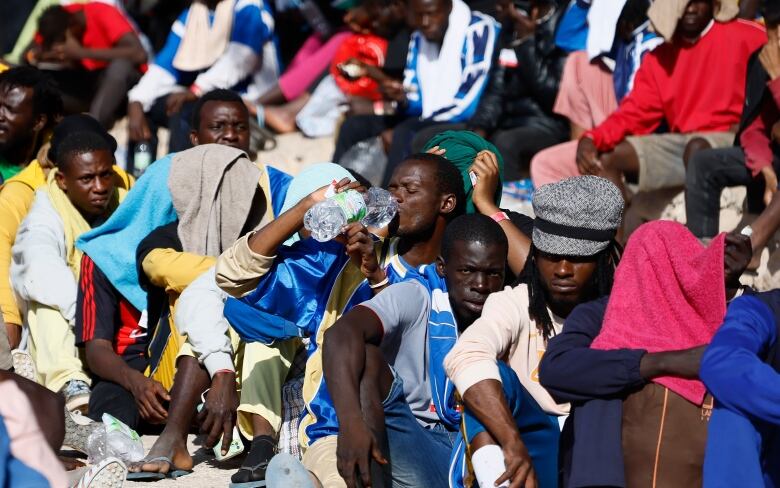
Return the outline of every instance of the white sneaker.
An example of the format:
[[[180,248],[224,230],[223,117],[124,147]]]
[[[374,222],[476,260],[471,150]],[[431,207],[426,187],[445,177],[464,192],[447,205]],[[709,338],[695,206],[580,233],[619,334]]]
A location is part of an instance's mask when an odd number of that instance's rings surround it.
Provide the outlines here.
[[[71,380],[59,391],[65,396],[66,407],[70,412],[78,411],[83,414],[88,413],[88,409],[89,399],[91,392],[89,385],[85,382],[81,380]]]
[[[14,372],[20,376],[31,381],[36,381],[37,373],[34,362],[30,354],[26,351],[16,349],[11,352]]]
[[[119,459],[114,457],[110,457],[93,466],[80,478],[78,482],[73,488],[122,488],[127,475],[127,468],[123,462]]]
[[[65,412],[65,435],[63,444],[68,446],[77,451],[87,454],[87,446],[89,437],[96,428],[103,428],[102,422],[95,422],[81,414],[69,412],[66,407]]]

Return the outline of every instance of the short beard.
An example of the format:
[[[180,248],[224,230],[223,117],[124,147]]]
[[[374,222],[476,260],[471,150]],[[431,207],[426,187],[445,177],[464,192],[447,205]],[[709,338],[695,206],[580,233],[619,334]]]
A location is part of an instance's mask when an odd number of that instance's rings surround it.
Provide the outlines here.
[[[395,231],[392,235],[411,241],[416,242],[421,242],[429,240],[433,235],[436,229],[436,224],[435,222],[427,228],[424,228],[406,232],[401,232],[398,226],[396,226]]]
[[[594,274],[583,287],[583,292],[579,297],[575,298],[560,300],[556,300],[552,298],[551,294],[544,284],[542,284],[544,299],[548,309],[554,312],[558,315],[557,311],[569,309],[569,311],[578,305],[584,303],[594,300],[598,297],[598,290],[596,286],[595,272]]]
[[[12,154],[25,148],[32,145],[34,136],[20,138],[14,141],[9,141],[5,143],[0,143],[0,154],[5,155]]]

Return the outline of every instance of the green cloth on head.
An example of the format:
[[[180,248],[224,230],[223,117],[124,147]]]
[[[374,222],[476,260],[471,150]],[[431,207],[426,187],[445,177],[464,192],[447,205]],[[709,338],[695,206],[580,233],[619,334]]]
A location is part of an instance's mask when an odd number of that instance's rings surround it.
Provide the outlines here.
[[[320,163],[309,166],[293,178],[289,185],[283,205],[281,209],[280,214],[285,212],[293,207],[310,194],[317,190],[334,182],[338,182],[344,178],[348,178],[353,181],[355,180],[347,169],[337,164],[331,163]],[[300,239],[297,233],[286,240],[284,245],[291,245]]]
[[[487,150],[493,152],[497,157],[499,168],[499,182],[494,197],[495,205],[500,205],[502,193],[504,162],[501,154],[493,144],[471,131],[456,131],[450,130],[438,134],[429,140],[422,151],[426,151],[437,146],[446,151],[443,156],[454,164],[461,173],[463,178],[464,188],[467,197],[466,208],[466,213],[475,213],[476,209],[473,202],[473,187],[469,173],[469,169],[473,164],[475,158],[480,151]]]

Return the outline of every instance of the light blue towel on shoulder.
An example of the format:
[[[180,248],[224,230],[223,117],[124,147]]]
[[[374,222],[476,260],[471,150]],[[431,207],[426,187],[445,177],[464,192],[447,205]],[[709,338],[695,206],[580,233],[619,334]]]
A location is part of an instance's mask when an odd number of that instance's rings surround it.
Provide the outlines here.
[[[113,214],[104,224],[82,235],[77,242],[77,247],[90,257],[122,295],[139,311],[147,310],[147,294],[140,286],[137,269],[136,252],[139,244],[152,230],[175,221],[177,217],[168,185],[172,156],[168,155],[153,163],[139,179]]]

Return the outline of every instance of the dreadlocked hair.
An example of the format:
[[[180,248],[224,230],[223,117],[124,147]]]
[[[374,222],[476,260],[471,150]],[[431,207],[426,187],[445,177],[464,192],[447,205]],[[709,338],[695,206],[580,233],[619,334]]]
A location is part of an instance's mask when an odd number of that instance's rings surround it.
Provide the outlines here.
[[[546,342],[555,334],[551,317],[548,311],[546,295],[536,261],[536,247],[532,244],[527,262],[515,285],[526,284],[528,288],[529,298],[528,314],[536,323],[538,329]],[[586,300],[593,300],[610,294],[614,280],[615,270],[622,254],[622,246],[613,240],[608,247],[599,253],[596,258],[596,268],[591,283],[590,294],[586,295]]]

